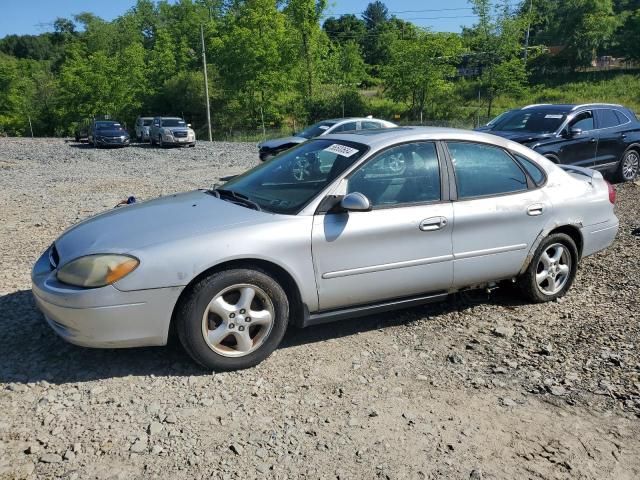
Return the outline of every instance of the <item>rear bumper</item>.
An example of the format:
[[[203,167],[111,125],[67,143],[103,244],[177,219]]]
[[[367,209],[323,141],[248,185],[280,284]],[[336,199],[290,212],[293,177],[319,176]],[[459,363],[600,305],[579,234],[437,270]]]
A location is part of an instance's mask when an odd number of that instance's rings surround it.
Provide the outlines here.
[[[172,312],[183,287],[175,287],[124,292],[111,285],[99,288],[89,289],[78,288],[60,283],[48,263],[48,251],[35,264],[32,274],[32,290],[37,306],[54,332],[68,342],[82,346],[100,348],[116,348],[166,345]]]
[[[582,228],[583,246],[582,256],[585,257],[596,253],[609,247],[613,242],[617,234],[619,227],[619,220],[614,216],[611,220],[593,225],[587,226]]]

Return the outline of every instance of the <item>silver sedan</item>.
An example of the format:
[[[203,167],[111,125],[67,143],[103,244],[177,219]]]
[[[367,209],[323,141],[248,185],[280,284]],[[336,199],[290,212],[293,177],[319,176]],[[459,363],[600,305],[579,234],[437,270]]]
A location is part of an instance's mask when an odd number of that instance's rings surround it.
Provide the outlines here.
[[[396,128],[326,136],[306,142],[216,188],[178,194],[119,208],[85,220],[63,233],[35,264],[32,274],[34,296],[52,330],[71,343],[93,347],[130,347],[166,344],[170,332],[176,332],[188,353],[206,368],[225,370],[254,366],[276,349],[289,325],[306,326],[435,301],[462,289],[492,286],[503,280],[516,282],[524,296],[532,302],[546,302],[565,295],[572,283],[580,260],[611,245],[619,225],[614,212],[615,190],[594,170],[556,165],[522,145],[490,135],[453,129]]]

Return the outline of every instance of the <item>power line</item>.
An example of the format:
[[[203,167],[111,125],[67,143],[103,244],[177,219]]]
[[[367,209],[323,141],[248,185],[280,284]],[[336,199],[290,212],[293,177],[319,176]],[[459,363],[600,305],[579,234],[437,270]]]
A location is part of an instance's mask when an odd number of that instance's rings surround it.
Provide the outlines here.
[[[456,7],[454,8],[447,8],[425,9],[410,10],[392,11],[388,11],[388,14],[393,15],[399,14],[414,13],[436,13],[443,12],[458,11],[473,10],[475,7]],[[327,12],[320,17],[323,18],[338,16],[353,15],[357,16],[363,14],[363,12]],[[509,6],[511,7],[520,5],[522,0],[514,0]],[[501,7],[501,4],[494,4],[493,7]]]

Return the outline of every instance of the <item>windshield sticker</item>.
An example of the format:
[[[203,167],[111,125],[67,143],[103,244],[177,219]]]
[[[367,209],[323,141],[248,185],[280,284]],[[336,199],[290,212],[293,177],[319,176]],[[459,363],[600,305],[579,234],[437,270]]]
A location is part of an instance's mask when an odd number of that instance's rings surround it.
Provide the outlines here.
[[[330,127],[326,125],[319,125],[321,126],[317,127],[323,130],[328,130]]]
[[[545,119],[560,119],[564,116],[560,114],[547,114],[546,116],[545,114]]]
[[[351,147],[339,144],[332,144],[332,145],[324,149],[324,151],[337,154],[348,158],[355,154],[359,152],[359,150]]]

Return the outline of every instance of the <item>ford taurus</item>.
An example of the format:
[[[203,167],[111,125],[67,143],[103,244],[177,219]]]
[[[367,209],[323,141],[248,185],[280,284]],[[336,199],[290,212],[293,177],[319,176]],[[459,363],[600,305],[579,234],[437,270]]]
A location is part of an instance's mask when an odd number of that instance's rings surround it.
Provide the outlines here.
[[[34,298],[52,329],[69,342],[90,347],[127,347],[164,345],[174,330],[189,354],[204,367],[219,370],[247,368],[262,361],[277,347],[289,325],[306,326],[439,300],[458,290],[492,285],[502,280],[515,281],[527,300],[544,303],[564,295],[572,284],[580,260],[611,245],[619,226],[614,211],[615,191],[597,171],[571,166],[561,167],[516,142],[483,133],[433,128],[393,128],[323,136],[287,151],[216,188],[177,194],[108,211],[83,221],[64,232],[37,261],[32,272]]]

